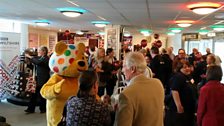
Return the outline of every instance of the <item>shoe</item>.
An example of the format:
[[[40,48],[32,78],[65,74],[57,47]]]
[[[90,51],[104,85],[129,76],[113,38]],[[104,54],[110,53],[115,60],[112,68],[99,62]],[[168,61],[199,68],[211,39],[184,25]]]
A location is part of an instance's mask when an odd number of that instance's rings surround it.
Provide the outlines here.
[[[35,112],[30,110],[26,109],[28,110],[23,110],[27,113],[25,114],[30,114]]]

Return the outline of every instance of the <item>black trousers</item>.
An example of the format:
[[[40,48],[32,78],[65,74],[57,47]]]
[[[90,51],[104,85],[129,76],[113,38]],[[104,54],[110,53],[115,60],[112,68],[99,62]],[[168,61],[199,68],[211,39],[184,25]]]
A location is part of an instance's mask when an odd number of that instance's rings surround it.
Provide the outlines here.
[[[99,86],[98,90],[98,94],[101,98],[102,95],[104,95],[104,91],[106,87],[106,94],[110,96],[113,94],[114,88],[116,84],[116,82],[117,80],[112,79],[108,79],[108,80],[104,82],[99,82],[104,84],[104,86]]]
[[[104,94],[105,86],[101,86],[99,87],[98,88],[98,93],[99,97],[103,96]]]
[[[173,111],[166,110],[164,122],[164,126],[195,126],[195,118],[194,113],[177,113]]]
[[[106,86],[104,86],[98,87],[98,94],[100,97],[104,95],[104,91],[106,87],[106,94],[110,96],[113,94],[114,89],[114,85],[110,84],[106,84]]]
[[[115,82],[112,80],[108,81],[106,83],[106,89],[107,95],[111,96],[113,94],[114,88],[116,84],[116,80]]]
[[[31,96],[30,103],[29,101],[27,110],[34,112],[35,112],[35,107],[39,105],[39,108],[41,112],[47,111],[46,110],[46,99],[45,99],[41,96],[40,91],[42,87],[43,86],[37,86],[36,89],[35,94],[34,92]]]

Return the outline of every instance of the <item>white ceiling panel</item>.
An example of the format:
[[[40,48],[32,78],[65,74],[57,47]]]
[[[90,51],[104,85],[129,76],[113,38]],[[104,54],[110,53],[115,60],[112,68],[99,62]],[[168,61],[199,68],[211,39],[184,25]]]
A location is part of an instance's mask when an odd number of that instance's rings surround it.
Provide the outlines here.
[[[129,29],[152,28],[154,32],[166,32],[167,28],[170,27],[177,26],[174,24],[174,20],[189,19],[197,21],[195,25],[194,23],[190,28],[185,29],[184,32],[197,31],[199,28],[209,26],[213,24],[222,19],[216,19],[215,15],[219,13],[224,13],[224,8],[215,13],[208,15],[203,16],[194,14],[186,8],[187,4],[194,2],[203,1],[201,0],[0,0],[0,17],[6,19],[12,19],[27,23],[28,24],[33,24],[32,20],[43,19],[47,19],[51,21],[51,25],[47,29],[50,27],[52,29],[62,29],[83,30],[81,29],[96,31],[100,29],[95,27],[90,23],[93,20],[100,20],[99,16],[104,18],[109,21],[113,24],[123,25],[128,26]],[[76,18],[70,18],[66,17],[56,10],[56,8],[63,7],[78,7],[71,3],[72,2],[78,4],[80,8],[86,9],[90,11]],[[224,4],[224,0],[209,0],[215,2],[221,2]]]
[[[191,0],[148,0],[150,4],[151,2],[154,3],[180,3],[189,2]]]

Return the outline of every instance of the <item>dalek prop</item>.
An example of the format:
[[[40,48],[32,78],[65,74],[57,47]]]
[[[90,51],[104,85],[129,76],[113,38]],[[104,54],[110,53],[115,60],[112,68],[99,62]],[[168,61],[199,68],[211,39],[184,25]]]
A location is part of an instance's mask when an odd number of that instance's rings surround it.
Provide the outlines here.
[[[19,57],[18,71],[14,79],[13,84],[16,89],[14,89],[16,93],[11,93],[11,96],[8,98],[7,99],[8,102],[18,105],[22,105],[24,106],[28,105],[29,102],[31,97],[32,91],[34,91],[36,90],[32,88],[37,88],[35,87],[36,85],[34,80],[35,76],[34,66],[30,61],[30,59],[26,58],[25,55],[26,53],[32,56],[37,56],[37,51],[31,48],[29,48],[25,50],[24,51]]]
[[[26,49],[20,56],[18,71],[18,72],[15,78],[16,82],[15,84],[18,86],[18,92],[19,92],[16,96],[16,97],[21,98],[29,98],[31,93],[35,93],[31,91],[30,90],[30,85],[32,85],[35,81],[34,82],[35,75],[35,71],[34,66],[30,61],[30,59],[26,58],[25,55],[26,53],[32,56],[36,56],[37,54],[37,53],[34,49],[30,48],[28,49]]]

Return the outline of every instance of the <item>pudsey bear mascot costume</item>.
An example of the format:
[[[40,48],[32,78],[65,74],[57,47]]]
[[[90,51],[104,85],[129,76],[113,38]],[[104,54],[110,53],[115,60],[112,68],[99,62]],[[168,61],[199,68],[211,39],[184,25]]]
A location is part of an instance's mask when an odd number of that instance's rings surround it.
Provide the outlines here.
[[[87,61],[84,55],[85,47],[86,46],[82,43],[76,44],[77,45],[71,44],[66,45],[64,42],[58,42],[55,47],[55,48],[54,52],[50,58],[49,64],[50,68],[54,73],[48,81],[49,82],[45,83],[40,92],[42,96],[46,99],[47,99],[47,120],[48,126],[57,126],[61,119],[64,105],[69,97],[77,95],[78,89],[78,78],[80,71],[87,70],[88,66]]]

